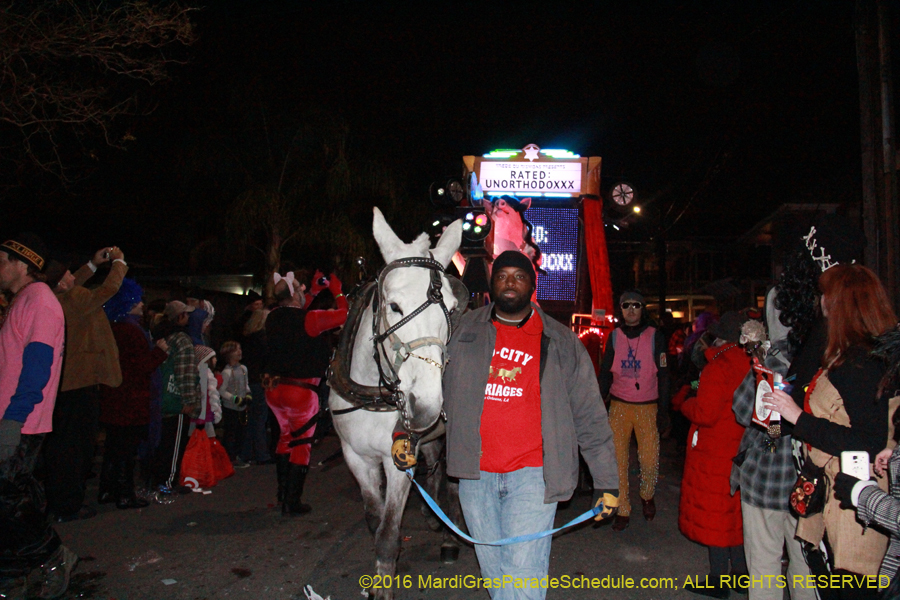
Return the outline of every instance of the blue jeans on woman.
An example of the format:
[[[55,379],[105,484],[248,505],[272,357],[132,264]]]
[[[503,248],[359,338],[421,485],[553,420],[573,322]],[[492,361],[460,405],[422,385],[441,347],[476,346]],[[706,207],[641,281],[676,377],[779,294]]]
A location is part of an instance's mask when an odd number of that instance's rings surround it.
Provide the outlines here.
[[[460,479],[459,496],[466,524],[471,535],[477,540],[491,542],[506,538],[548,530],[553,527],[557,503],[544,504],[545,487],[542,467],[526,467],[510,473],[491,473],[482,471],[480,480]],[[548,575],[552,535],[537,540],[503,546],[475,545],[476,554],[483,577],[502,581],[504,576],[513,577],[501,587],[488,589],[493,600],[521,599],[544,600],[547,590],[541,587],[515,587],[515,578],[540,580]]]

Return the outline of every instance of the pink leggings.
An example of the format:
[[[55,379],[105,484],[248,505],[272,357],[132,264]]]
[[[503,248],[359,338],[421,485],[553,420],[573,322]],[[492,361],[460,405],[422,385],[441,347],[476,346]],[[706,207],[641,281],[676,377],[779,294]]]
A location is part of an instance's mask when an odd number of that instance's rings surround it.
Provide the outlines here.
[[[295,437],[292,433],[304,427],[311,418],[317,415],[319,408],[318,396],[314,391],[296,386],[280,384],[274,388],[266,391],[266,401],[277,419],[280,429],[280,436],[276,451],[279,454],[290,454],[290,463],[307,466],[310,459],[310,443],[302,443],[291,446],[292,441],[299,440],[312,439],[315,432],[315,424]],[[318,385],[320,378],[310,378],[301,380],[312,385]]]

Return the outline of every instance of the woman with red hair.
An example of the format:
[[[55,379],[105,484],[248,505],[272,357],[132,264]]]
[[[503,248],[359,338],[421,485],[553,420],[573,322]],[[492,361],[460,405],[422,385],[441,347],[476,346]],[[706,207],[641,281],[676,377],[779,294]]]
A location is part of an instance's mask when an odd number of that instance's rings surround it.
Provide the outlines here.
[[[827,344],[819,371],[806,390],[805,406],[800,408],[788,394],[777,389],[764,397],[769,407],[781,413],[783,420],[794,424],[793,437],[804,443],[805,455],[816,465],[824,468],[829,480],[833,481],[840,468],[840,454],[844,451],[867,451],[871,462],[886,445],[890,436],[889,399],[882,391],[881,383],[885,373],[885,364],[869,355],[876,337],[892,329],[897,321],[883,286],[871,270],[857,264],[841,264],[828,269],[820,275],[821,311],[827,322]],[[800,517],[796,536],[817,546],[823,537],[830,549],[829,556],[836,574],[877,575],[888,541],[886,536],[857,522],[852,508],[842,509],[839,501],[829,490],[824,510],[817,514]],[[834,590],[840,598],[877,597],[878,590],[859,586]]]

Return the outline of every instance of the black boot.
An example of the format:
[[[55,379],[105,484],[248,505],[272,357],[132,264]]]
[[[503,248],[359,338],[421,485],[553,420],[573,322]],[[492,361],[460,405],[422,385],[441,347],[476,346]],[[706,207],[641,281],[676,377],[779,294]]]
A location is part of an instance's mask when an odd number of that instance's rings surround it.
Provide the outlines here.
[[[143,508],[148,506],[148,501],[137,497],[135,493],[134,482],[134,471],[135,461],[133,456],[129,456],[128,458],[121,461],[118,466],[118,497],[116,501],[116,506],[120,509]]]
[[[117,483],[113,471],[112,465],[114,459],[106,454],[103,460],[99,481],[98,503],[103,504],[115,502],[117,497]]]
[[[282,507],[282,514],[291,516],[294,515],[302,515],[311,512],[311,506],[301,503],[301,499],[307,473],[308,473],[308,466],[289,463],[289,468],[287,474],[285,497]]]
[[[277,454],[276,457],[277,491],[277,502],[284,502],[289,468],[289,454]]]

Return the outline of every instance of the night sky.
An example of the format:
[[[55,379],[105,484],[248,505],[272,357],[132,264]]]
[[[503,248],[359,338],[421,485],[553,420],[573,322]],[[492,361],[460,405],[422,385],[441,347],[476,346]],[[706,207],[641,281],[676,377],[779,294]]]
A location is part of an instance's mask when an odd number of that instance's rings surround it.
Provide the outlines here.
[[[688,236],[737,236],[785,202],[857,202],[860,198],[859,109],[852,2],[767,2],[475,3],[427,3],[239,2],[218,0],[195,15],[199,40],[189,52],[190,64],[172,69],[173,81],[152,91],[158,109],[134,123],[135,142],[127,152],[106,151],[92,177],[68,190],[33,192],[55,213],[52,225],[40,225],[58,246],[87,252],[103,244],[117,244],[149,260],[179,262],[161,248],[178,248],[182,254],[201,241],[221,239],[222,213],[240,187],[208,141],[230,126],[248,98],[274,115],[327,115],[346,124],[354,154],[377,159],[394,170],[402,200],[425,216],[430,182],[461,174],[461,156],[535,143],[544,148],[565,148],[584,156],[603,156],[603,188],[624,177],[636,188],[648,222],[658,222],[661,212],[671,239]],[[619,234],[624,239],[647,239],[652,228],[639,225]],[[90,217],[73,232],[70,217]]]

